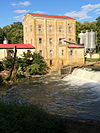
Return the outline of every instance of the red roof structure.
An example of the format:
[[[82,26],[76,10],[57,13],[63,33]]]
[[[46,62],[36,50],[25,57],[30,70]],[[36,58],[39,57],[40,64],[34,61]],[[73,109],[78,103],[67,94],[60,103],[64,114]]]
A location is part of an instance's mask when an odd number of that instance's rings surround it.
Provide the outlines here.
[[[30,44],[0,44],[0,49],[12,49],[16,46],[17,49],[35,49],[35,47]]]
[[[84,48],[84,46],[78,45],[70,45],[72,44],[68,45],[68,48]]]
[[[33,16],[44,17],[56,18],[67,19],[75,19],[67,16],[63,16],[53,15],[41,14],[31,13],[27,13]]]

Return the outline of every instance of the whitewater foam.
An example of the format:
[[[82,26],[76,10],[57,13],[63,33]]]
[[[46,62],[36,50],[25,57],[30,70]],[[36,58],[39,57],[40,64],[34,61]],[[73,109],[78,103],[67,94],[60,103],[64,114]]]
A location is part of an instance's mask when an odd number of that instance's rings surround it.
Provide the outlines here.
[[[87,88],[96,89],[100,91],[100,71],[93,71],[89,69],[76,69],[72,72],[73,73],[67,76],[62,79],[64,82],[65,80],[67,85],[68,84],[72,86],[78,88],[76,87]]]

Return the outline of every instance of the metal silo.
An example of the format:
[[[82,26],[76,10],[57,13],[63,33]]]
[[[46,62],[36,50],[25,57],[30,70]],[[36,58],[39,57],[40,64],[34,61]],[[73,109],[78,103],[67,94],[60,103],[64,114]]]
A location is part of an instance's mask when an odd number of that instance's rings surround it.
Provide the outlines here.
[[[84,45],[85,43],[84,47],[85,45],[85,48],[90,48],[89,42],[90,36],[88,30],[86,30],[85,37]]]
[[[84,44],[84,34],[81,30],[81,32],[78,36],[78,37],[80,40],[79,44]]]
[[[96,33],[92,30],[91,29],[90,36],[90,47],[91,49],[95,49],[96,47]]]

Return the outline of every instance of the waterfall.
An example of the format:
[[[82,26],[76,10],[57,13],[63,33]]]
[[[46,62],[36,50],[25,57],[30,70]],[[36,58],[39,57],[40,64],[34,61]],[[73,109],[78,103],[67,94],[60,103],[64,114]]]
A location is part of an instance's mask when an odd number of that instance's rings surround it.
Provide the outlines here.
[[[73,73],[67,76],[62,79],[63,81],[67,81],[66,84],[68,84],[72,86],[77,87],[88,88],[86,87],[91,88],[98,88],[100,91],[100,71],[94,71],[88,68],[78,68],[80,69],[76,69],[72,72]]]
[[[87,80],[90,80],[100,82],[100,71],[92,71],[91,69],[87,69],[85,68],[83,69],[76,69],[72,72],[72,76],[76,76],[75,77]]]

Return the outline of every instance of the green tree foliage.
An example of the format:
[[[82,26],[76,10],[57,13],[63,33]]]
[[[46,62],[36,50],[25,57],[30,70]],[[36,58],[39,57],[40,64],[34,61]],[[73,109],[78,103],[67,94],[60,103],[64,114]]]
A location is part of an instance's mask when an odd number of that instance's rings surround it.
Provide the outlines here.
[[[6,25],[8,26],[3,27],[4,34],[8,41],[8,42],[14,44],[12,43],[16,44],[19,43],[23,43],[23,26],[21,22],[16,22],[10,25]]]
[[[0,60],[0,71],[3,71],[4,69],[3,64]]]
[[[100,53],[100,17],[99,17],[96,19],[97,21],[96,25],[97,29],[97,40],[98,50]]]
[[[7,70],[11,69],[12,65],[13,59],[12,57],[7,57],[3,60],[2,64],[3,62],[3,66],[5,70]]]
[[[0,44],[2,44],[4,39],[4,32],[2,28],[0,28]]]
[[[3,82],[3,79],[1,75],[0,76],[0,86]]]
[[[38,53],[31,53],[29,50],[27,53],[23,53],[23,54],[22,58],[18,58],[18,57],[16,58],[15,69],[17,72],[17,77],[26,77],[24,76],[25,74],[28,75],[43,74],[46,74],[48,69],[46,62],[45,62],[43,57]],[[4,69],[9,70],[10,70],[12,66],[13,58],[11,57],[6,57],[3,61],[3,63]]]

